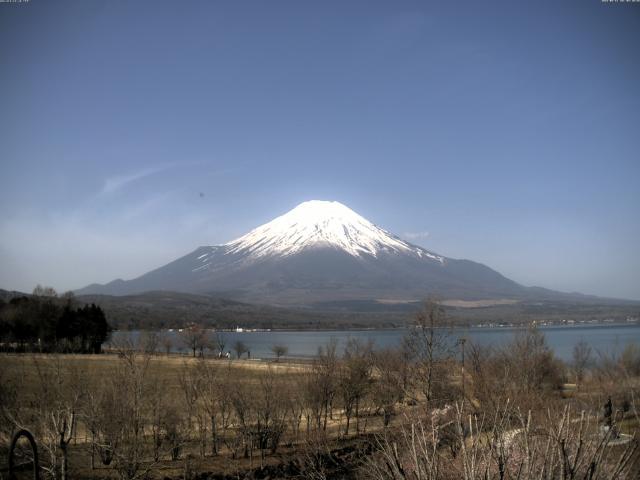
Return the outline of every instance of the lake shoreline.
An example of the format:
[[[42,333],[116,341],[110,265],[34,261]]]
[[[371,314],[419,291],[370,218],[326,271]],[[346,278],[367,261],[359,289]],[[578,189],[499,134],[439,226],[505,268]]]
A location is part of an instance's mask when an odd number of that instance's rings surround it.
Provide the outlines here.
[[[320,328],[276,328],[266,329],[258,328],[226,329],[204,328],[204,331],[226,333],[284,333],[327,332],[348,332],[385,331],[398,331],[407,330],[412,326],[410,321],[406,326],[386,327]],[[632,326],[636,326],[640,327],[640,321],[634,321],[630,322],[600,322],[594,323],[584,322],[569,324],[570,323],[554,324],[540,324],[534,326],[540,329],[563,328],[598,328]],[[535,325],[529,324],[475,324],[466,326],[458,325],[439,327],[452,330],[481,329],[525,329]],[[132,330],[122,329],[114,329],[113,332],[182,332],[186,328],[173,328],[169,329],[136,329]]]
[[[208,338],[205,342],[204,348],[210,356],[222,349],[225,355],[236,356],[236,345],[242,344],[243,357],[269,359],[274,357],[273,349],[277,346],[286,348],[288,358],[314,358],[320,349],[335,341],[339,355],[343,351],[348,339],[355,339],[364,342],[373,342],[375,349],[397,348],[402,343],[408,331],[408,327],[394,329],[308,330],[293,329],[283,330],[238,331],[204,330]],[[630,343],[640,344],[640,325],[636,323],[608,323],[548,325],[539,325],[539,330],[544,333],[549,346],[555,353],[557,357],[567,361],[571,360],[575,345],[582,340],[589,344],[595,352],[604,355],[617,355]],[[142,337],[155,334],[156,351],[179,353],[188,353],[194,348],[188,345],[188,336],[179,330],[151,331],[113,331],[111,340],[102,346],[108,349],[121,344],[140,345],[147,340]],[[456,327],[446,331],[445,335],[452,344],[452,349],[456,350],[455,343],[457,338],[464,337],[472,344],[489,347],[498,348],[511,342],[516,334],[526,329],[526,326],[497,325],[481,327]],[[222,336],[222,347],[219,346],[217,335]]]

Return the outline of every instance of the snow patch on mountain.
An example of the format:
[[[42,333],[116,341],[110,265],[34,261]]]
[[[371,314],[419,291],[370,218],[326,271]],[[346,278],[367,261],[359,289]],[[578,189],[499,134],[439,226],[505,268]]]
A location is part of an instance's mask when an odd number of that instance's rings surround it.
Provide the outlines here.
[[[414,255],[420,258],[427,257],[442,263],[445,259],[426,250],[408,243],[378,227],[339,202],[313,200],[302,203],[287,213],[251,231],[245,235],[224,245],[228,254],[242,254],[254,258],[260,258],[268,256],[287,256],[295,254],[307,248],[326,246],[337,248],[355,257],[366,255],[376,257],[381,253],[401,253]]]

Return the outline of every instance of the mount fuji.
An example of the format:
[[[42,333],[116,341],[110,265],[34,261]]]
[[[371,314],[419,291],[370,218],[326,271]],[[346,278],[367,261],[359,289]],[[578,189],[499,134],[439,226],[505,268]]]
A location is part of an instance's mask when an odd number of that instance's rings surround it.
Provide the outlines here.
[[[116,280],[104,285],[92,284],[76,292],[80,294],[126,295],[159,290],[223,296],[236,300],[274,305],[314,305],[328,302],[373,301],[393,303],[417,301],[433,294],[445,299],[476,300],[525,298],[544,290],[524,287],[486,266],[472,261],[448,258],[410,243],[375,225],[341,203],[314,200],[302,203],[287,213],[226,244],[202,247],[168,264],[132,280]]]

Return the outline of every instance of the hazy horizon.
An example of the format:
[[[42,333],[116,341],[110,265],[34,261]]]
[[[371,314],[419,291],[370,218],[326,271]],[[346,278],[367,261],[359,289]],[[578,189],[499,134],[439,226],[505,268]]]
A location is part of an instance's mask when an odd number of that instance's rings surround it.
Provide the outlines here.
[[[638,5],[575,1],[527,4],[462,2],[451,4],[415,2],[229,3],[191,2],[30,2],[22,4],[0,3],[0,244],[0,289],[30,291],[39,283],[62,291],[144,274],[202,246],[225,243],[311,199],[336,200],[392,233],[444,256],[479,261],[523,285],[640,300],[640,154],[640,95],[636,87],[640,84],[640,11]]]

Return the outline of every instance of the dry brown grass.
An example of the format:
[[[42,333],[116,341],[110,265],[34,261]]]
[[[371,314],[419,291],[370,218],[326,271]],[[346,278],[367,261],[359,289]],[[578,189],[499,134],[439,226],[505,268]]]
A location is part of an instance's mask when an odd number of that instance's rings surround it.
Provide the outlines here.
[[[117,353],[96,355],[68,354],[61,355],[41,354],[0,354],[0,366],[8,376],[20,376],[22,386],[27,389],[32,389],[38,377],[36,371],[36,361],[41,360],[45,361],[45,367],[54,358],[64,364],[64,369],[69,372],[80,371],[87,374],[88,378],[98,381],[108,375],[117,365],[119,359]],[[310,367],[310,363],[287,361],[276,362],[271,361],[206,358],[203,360],[222,368],[229,368],[237,371],[244,376],[251,378],[252,374],[270,369],[279,374],[294,375],[306,372]],[[196,364],[202,360],[188,355],[155,355],[151,357],[149,375],[162,377],[170,389],[179,387],[179,377],[185,366]]]
[[[59,368],[66,377],[75,375],[85,380],[89,389],[113,375],[121,360],[116,353],[97,355],[0,354],[0,366],[4,378],[15,382],[27,403],[38,395],[40,387],[38,370]],[[165,456],[153,469],[151,478],[182,478],[186,463],[191,463],[190,467],[199,472],[214,472],[230,475],[260,466],[260,459],[232,458],[229,451],[223,450],[219,456],[208,455],[203,458],[199,455],[197,441],[194,437],[185,446],[180,460],[172,461]],[[293,388],[300,388],[312,366],[309,362],[285,361],[268,361],[207,358],[203,361],[224,369],[230,369],[235,380],[249,385],[258,384],[264,373],[268,370],[282,377],[285,383]],[[183,400],[180,379],[187,367],[199,365],[203,360],[189,356],[160,354],[152,356],[146,376],[163,384],[163,395],[178,405]],[[102,466],[98,460],[95,471],[90,468],[90,435],[83,423],[79,421],[69,452],[69,459],[71,478],[116,478],[117,474],[112,467]],[[304,446],[304,439],[300,438],[297,443],[287,433],[276,455],[271,454],[266,457],[265,464],[278,464],[298,454]],[[338,439],[344,430],[345,414],[338,408],[334,408],[332,419],[328,421],[326,434],[329,439]],[[371,413],[360,419],[361,425],[369,432],[380,430],[382,426],[382,418]],[[9,438],[0,438],[0,475],[6,473],[6,450]],[[306,426],[303,419],[302,430]],[[142,354],[138,360],[142,362]]]

